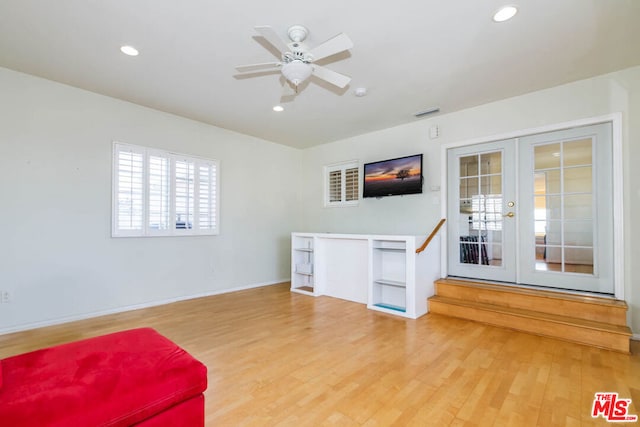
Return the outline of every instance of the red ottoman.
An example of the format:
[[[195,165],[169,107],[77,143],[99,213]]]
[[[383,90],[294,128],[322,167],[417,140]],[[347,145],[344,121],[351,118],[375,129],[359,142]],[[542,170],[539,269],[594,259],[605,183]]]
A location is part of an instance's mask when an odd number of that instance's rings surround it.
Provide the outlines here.
[[[90,427],[105,426],[204,426],[204,401],[203,392],[207,386],[206,367],[174,343],[150,328],[141,328],[111,334],[44,349],[0,360],[0,425],[5,427],[84,426]]]

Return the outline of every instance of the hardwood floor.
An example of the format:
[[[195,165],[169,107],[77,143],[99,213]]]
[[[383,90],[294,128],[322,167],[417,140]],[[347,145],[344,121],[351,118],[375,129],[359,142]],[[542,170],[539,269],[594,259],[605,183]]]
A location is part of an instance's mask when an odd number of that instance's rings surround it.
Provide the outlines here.
[[[327,425],[350,426],[559,426],[607,425],[603,418],[591,419],[591,410],[595,392],[618,392],[620,397],[633,399],[630,414],[640,414],[640,343],[634,342],[631,356],[433,314],[414,320],[396,317],[369,310],[363,305],[327,297],[316,298],[289,292],[289,283],[182,302],[34,330],[0,336],[0,358],[56,344],[134,327],[151,326],[180,345],[209,367],[209,387],[205,394],[207,426],[314,426]]]

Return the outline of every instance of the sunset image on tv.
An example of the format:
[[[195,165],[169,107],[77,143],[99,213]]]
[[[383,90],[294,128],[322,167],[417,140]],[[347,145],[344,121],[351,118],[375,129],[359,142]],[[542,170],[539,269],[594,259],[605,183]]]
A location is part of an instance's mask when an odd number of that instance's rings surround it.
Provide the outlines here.
[[[413,194],[422,192],[422,154],[366,164],[364,166],[364,197],[381,197],[385,196]]]

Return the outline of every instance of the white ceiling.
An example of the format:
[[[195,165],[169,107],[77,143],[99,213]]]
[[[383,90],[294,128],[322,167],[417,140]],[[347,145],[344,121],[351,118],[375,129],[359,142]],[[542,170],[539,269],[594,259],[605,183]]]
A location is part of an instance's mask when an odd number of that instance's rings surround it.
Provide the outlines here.
[[[389,1],[353,0],[326,0],[311,2],[284,0],[55,0],[0,0],[0,66],[13,69],[283,144],[304,148],[418,120],[413,113],[438,105],[441,114],[640,64],[640,0],[518,0],[519,13],[513,20],[500,24],[492,22],[492,13],[506,2],[501,0],[401,0]],[[343,31],[355,42],[352,50],[320,62],[333,70],[352,76],[352,83],[343,91],[313,78],[293,101],[284,103],[285,112],[272,112],[272,106],[280,102],[281,86],[279,73],[262,73],[249,78],[237,76],[234,66],[277,60],[252,27],[270,24],[286,39],[286,29],[293,24],[302,24],[311,31],[306,41],[312,47]],[[127,57],[118,50],[125,43],[139,48],[139,57]],[[368,95],[359,99],[353,93],[356,87],[367,87]]]

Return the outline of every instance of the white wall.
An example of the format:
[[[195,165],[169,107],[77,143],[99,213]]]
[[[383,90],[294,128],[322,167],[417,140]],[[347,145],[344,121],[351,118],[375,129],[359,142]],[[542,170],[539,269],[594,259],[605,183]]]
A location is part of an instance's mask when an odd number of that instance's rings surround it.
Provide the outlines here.
[[[306,187],[301,191],[301,204],[303,208],[304,231],[376,234],[405,234],[414,235],[427,234],[440,218],[440,191],[431,191],[431,186],[440,186],[440,148],[439,143],[428,140],[428,127],[424,126],[424,122],[392,128],[304,150],[304,170]],[[409,155],[423,153],[424,194],[389,197],[377,199],[373,198],[361,199],[357,207],[331,208],[323,208],[323,166],[348,160],[357,160],[362,164],[373,161]]]
[[[298,204],[290,185],[291,169],[299,165],[300,151],[31,76],[0,68],[0,290],[10,291],[12,302],[0,305],[0,333],[100,313],[234,288],[287,280],[290,275],[289,233],[299,228],[297,216],[291,207]],[[217,236],[135,238],[111,238],[111,156],[113,140],[221,160],[221,233]]]
[[[624,187],[625,280],[625,288],[631,319],[630,324],[636,339],[640,339],[640,262],[640,244],[640,184],[640,66],[615,74],[615,79],[612,83],[612,98],[627,105],[623,118],[625,126],[623,131],[624,145],[623,150]]]
[[[426,234],[441,216],[440,193],[430,188],[440,185],[441,144],[459,142],[622,111],[623,115],[625,270],[625,295],[630,308],[630,324],[635,334],[640,334],[640,260],[640,225],[635,221],[640,215],[640,119],[640,66],[630,69],[453,113],[417,120],[413,123],[300,151],[1,68],[0,72],[0,290],[11,291],[12,303],[0,305],[0,332],[145,304],[282,280],[289,277],[289,231],[365,233]],[[221,232],[220,236],[114,239],[110,237],[111,145],[113,139],[221,160]],[[424,152],[425,194],[364,200],[356,208],[323,208],[322,165],[356,159],[361,163]],[[430,140],[427,129],[436,123],[441,129],[441,138]],[[291,175],[302,176],[292,184]]]
[[[439,192],[432,191],[431,186],[440,186],[441,156],[441,144],[464,142],[538,127],[605,115],[615,112],[623,112],[623,129],[625,229],[626,248],[625,261],[625,297],[630,307],[630,324],[635,334],[640,334],[640,266],[637,261],[640,257],[640,246],[632,242],[640,242],[640,226],[636,222],[640,215],[640,168],[636,166],[640,161],[640,66],[615,73],[528,94],[453,113],[422,119],[410,124],[335,142],[305,150],[304,155],[307,189],[301,196],[304,213],[304,231],[420,234],[429,232],[441,215],[440,205],[434,203],[434,198],[439,197]],[[362,200],[358,207],[346,208],[323,208],[322,203],[322,165],[356,159],[362,163],[424,152],[425,178],[424,195]],[[438,139],[429,139],[429,127],[438,124],[441,135]]]

